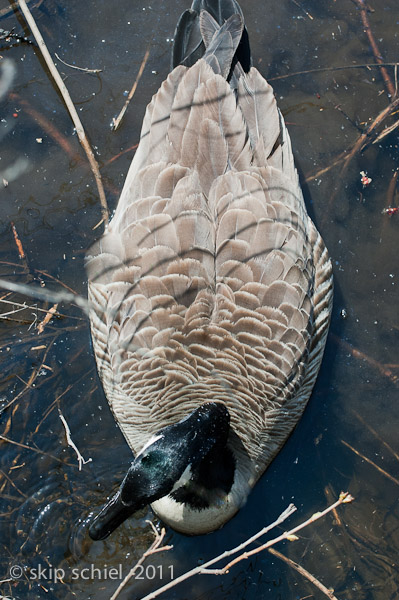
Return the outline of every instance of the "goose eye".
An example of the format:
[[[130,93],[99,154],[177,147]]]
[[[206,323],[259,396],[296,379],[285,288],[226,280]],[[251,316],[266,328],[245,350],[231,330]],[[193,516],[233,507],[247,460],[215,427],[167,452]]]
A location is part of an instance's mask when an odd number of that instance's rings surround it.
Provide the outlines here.
[[[141,462],[146,466],[155,466],[162,462],[163,458],[161,454],[154,452],[149,452],[142,457]]]

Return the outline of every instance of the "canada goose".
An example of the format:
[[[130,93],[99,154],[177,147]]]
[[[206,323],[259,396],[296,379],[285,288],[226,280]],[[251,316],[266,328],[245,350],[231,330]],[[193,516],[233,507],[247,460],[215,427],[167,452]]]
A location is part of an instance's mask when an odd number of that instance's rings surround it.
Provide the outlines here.
[[[156,514],[177,531],[192,534],[207,533],[225,524],[245,502],[250,491],[288,437],[301,416],[314,385],[324,349],[331,310],[332,290],[331,263],[320,235],[307,214],[293,160],[289,136],[270,86],[250,63],[249,45],[242,12],[236,0],[194,0],[192,8],[181,15],[174,38],[173,69],[147,107],[138,149],[131,164],[114,217],[100,240],[90,250],[87,261],[92,335],[98,369],[110,407],[135,457],[118,491],[93,520],[89,530],[92,539],[104,539],[129,516],[150,502]]]

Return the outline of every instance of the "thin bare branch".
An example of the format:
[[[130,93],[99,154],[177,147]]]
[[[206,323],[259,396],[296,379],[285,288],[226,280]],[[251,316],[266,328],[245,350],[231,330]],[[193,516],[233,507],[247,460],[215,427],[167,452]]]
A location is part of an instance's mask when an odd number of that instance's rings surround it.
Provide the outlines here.
[[[198,566],[151,593],[140,600],[152,600],[157,597],[165,591],[186,580],[197,574],[202,574],[204,570],[223,559],[242,550],[245,547],[250,544],[273,528],[279,525],[296,511],[296,507],[292,504],[290,504],[273,523],[264,528],[256,534],[235,548],[227,551],[212,559],[203,565],[202,566]]]
[[[346,492],[345,493],[341,493],[339,499],[333,504],[325,509],[324,511],[315,513],[307,520],[296,527],[287,532],[285,532],[276,538],[267,542],[261,546],[256,548],[237,557],[220,570],[214,571],[215,574],[222,574],[227,573],[232,566],[244,559],[246,559],[276,544],[277,543],[286,539],[294,539],[296,533],[327,514],[332,511],[341,504],[351,502],[354,498]]]
[[[219,555],[201,566],[198,566],[142,598],[141,600],[152,600],[173,587],[197,574],[210,574],[219,575],[227,573],[230,568],[238,562],[266,549],[280,541],[288,539],[296,539],[295,533],[324,516],[335,509],[342,504],[352,502],[354,498],[347,492],[342,492],[338,500],[321,512],[315,513],[305,522],[260,546],[249,552],[245,552],[234,559],[221,569],[209,569],[214,563],[219,562],[225,558],[241,551],[250,544],[273,528],[279,525],[296,511],[296,507],[292,504],[287,507],[275,521],[238,546]]]
[[[79,471],[82,471],[82,466],[90,462],[92,462],[92,458],[84,459],[71,437],[70,429],[67,422],[65,418],[59,409],[59,416],[64,426],[68,445],[76,452],[78,461]]]

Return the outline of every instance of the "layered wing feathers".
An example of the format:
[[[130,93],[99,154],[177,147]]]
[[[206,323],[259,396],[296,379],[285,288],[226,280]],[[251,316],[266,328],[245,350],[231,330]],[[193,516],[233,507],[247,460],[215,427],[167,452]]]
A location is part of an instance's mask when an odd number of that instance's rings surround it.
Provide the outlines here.
[[[319,365],[328,325],[331,300],[331,266],[322,241],[307,214],[293,161],[288,133],[277,109],[272,90],[254,67],[239,79],[238,94],[203,58],[190,68],[176,67],[151,101],[144,120],[141,141],[127,178],[115,215],[105,234],[91,250],[88,260],[89,293],[93,308],[91,322],[98,366],[111,407],[131,447],[137,452],[156,430],[177,420],[207,399],[225,401],[231,414],[232,424],[256,466],[255,480],[287,438],[307,402]],[[212,45],[211,31],[205,43]]]

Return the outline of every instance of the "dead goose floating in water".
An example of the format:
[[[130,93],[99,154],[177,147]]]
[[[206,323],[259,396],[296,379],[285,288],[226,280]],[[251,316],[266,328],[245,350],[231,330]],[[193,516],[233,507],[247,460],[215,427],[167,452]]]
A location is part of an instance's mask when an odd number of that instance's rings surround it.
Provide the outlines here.
[[[177,26],[173,54],[174,68],[147,108],[139,146],[132,163],[114,217],[102,238],[92,248],[88,257],[89,297],[92,304],[91,325],[97,365],[110,406],[135,457],[119,490],[93,520],[89,530],[92,539],[102,539],[138,509],[149,503],[162,520],[183,533],[200,534],[219,528],[237,512],[298,421],[310,395],[320,365],[328,329],[332,295],[331,265],[323,241],[307,214],[292,157],[290,140],[270,87],[256,69],[250,66],[249,44],[241,10],[235,0],[195,0],[191,10],[184,12]]]

